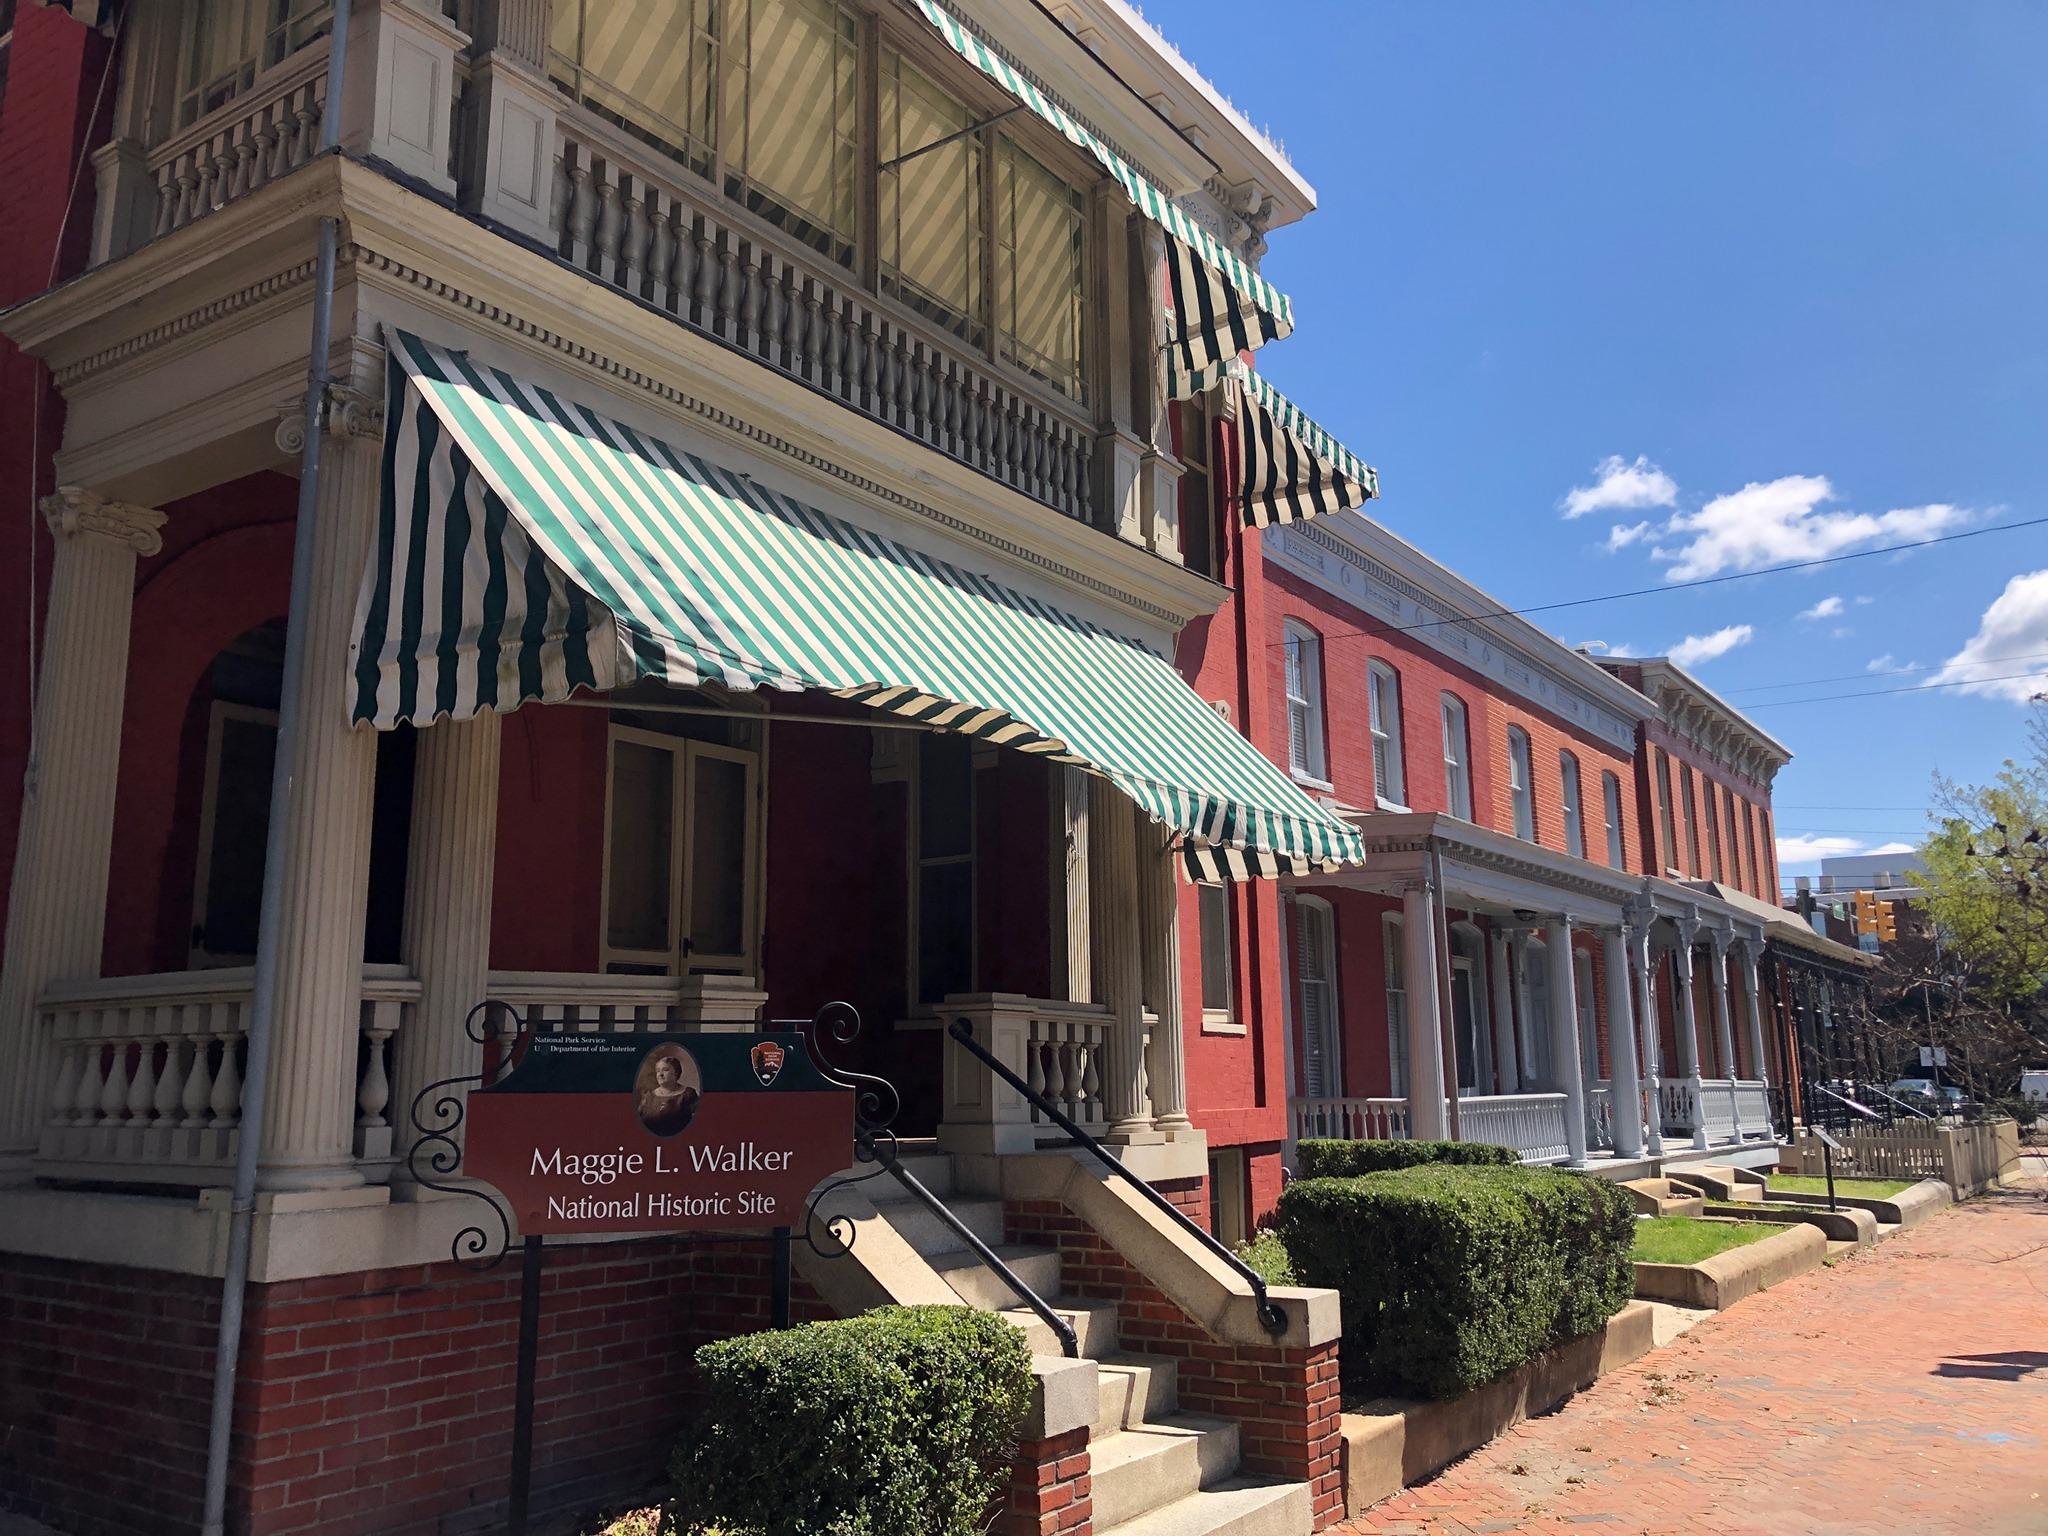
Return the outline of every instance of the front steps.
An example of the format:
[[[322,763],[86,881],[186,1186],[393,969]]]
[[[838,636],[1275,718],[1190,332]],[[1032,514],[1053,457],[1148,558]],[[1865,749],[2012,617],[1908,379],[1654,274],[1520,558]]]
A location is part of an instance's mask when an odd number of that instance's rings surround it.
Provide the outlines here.
[[[1703,1163],[1666,1168],[1666,1177],[1672,1183],[1688,1186],[1706,1197],[1719,1201],[1761,1203],[1763,1185],[1743,1177],[1734,1167]]]
[[[1703,1213],[1704,1199],[1698,1192],[1669,1178],[1655,1177],[1625,1181],[1622,1186],[1634,1197],[1637,1214],[1649,1216],[1699,1216]]]
[[[1049,1248],[1004,1243],[1002,1203],[969,1195],[956,1195],[951,1160],[939,1154],[905,1157],[905,1166],[1075,1329],[1080,1357],[1096,1362],[1098,1401],[1090,1438],[1093,1527],[1098,1536],[1307,1536],[1314,1526],[1309,1485],[1240,1475],[1240,1430],[1233,1420],[1179,1411],[1176,1362],[1170,1357],[1126,1353],[1120,1346],[1117,1304],[1062,1296],[1059,1254]],[[1062,1346],[1053,1331],[931,1211],[886,1177],[864,1186],[877,1211],[966,1304],[1006,1316],[1022,1330],[1034,1355],[1059,1356]]]

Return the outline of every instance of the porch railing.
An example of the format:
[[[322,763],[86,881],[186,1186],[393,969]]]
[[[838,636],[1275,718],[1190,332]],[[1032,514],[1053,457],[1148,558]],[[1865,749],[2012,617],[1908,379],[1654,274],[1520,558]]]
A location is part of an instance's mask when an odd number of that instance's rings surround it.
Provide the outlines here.
[[[1296,1140],[1317,1139],[1369,1140],[1408,1139],[1408,1100],[1402,1098],[1339,1097],[1335,1098],[1297,1098],[1291,1101]]]
[[[600,973],[493,971],[489,979],[490,1001],[512,1007],[529,1028],[568,1032],[656,1032],[693,1029],[708,1024],[752,1025],[766,1000],[751,978],[718,976],[655,976]]]
[[[1051,393],[1015,387],[984,355],[857,286],[851,274],[737,209],[682,167],[583,109],[561,104],[551,222],[559,255],[573,265],[1064,514],[1087,522],[1094,516],[1093,433],[1087,413]]]
[[[1734,1084],[1734,1095],[1742,1133],[1745,1138],[1773,1139],[1775,1135],[1772,1104],[1768,1085],[1760,1080],[1738,1080]]]
[[[1659,1091],[1662,1128],[1668,1134],[1675,1131],[1692,1132],[1699,1124],[1700,1109],[1691,1078],[1666,1079],[1660,1086]]]
[[[944,1057],[941,1138],[952,1150],[972,1152],[1024,1152],[1061,1133],[1034,1099],[1053,1104],[1059,1113],[1092,1136],[1107,1131],[1113,1016],[1108,1006],[1000,993],[951,995],[943,1000],[939,1012],[944,1020],[966,1019],[974,1037],[1029,1089],[1029,1094],[1014,1091],[948,1034]],[[1149,1112],[1144,1051],[1132,1068],[1139,1073],[1138,1102]]]
[[[79,981],[52,988],[39,1003],[40,1024],[48,1031],[57,1063],[39,1143],[36,1173],[50,1179],[198,1187],[228,1184],[232,1178],[242,1114],[242,1075],[253,990],[253,970],[240,968]],[[420,985],[395,966],[365,966],[359,994],[355,1158],[366,1179],[388,1179],[394,1151],[389,1113],[391,1041],[411,1020]]]
[[[1723,1145],[1738,1141],[1738,1111],[1734,1081],[1709,1079],[1700,1081],[1698,1095],[1703,1125],[1710,1145]]]
[[[1558,1093],[1463,1097],[1458,1104],[1461,1140],[1491,1144],[1514,1149],[1528,1162],[1563,1161],[1570,1155],[1565,1122],[1566,1095]]]
[[[1586,1091],[1587,1137],[1589,1149],[1612,1152],[1615,1148],[1615,1095],[1611,1083],[1588,1083]]]

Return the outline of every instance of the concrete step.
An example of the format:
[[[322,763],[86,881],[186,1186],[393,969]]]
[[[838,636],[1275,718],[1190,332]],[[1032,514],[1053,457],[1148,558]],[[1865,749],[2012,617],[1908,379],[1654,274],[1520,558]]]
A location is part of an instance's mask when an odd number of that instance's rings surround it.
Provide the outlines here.
[[[1173,1357],[1114,1354],[1098,1358],[1099,1410],[1092,1432],[1099,1438],[1147,1420],[1157,1421],[1171,1415],[1177,1406],[1177,1362]]]
[[[948,1153],[900,1149],[897,1162],[934,1194],[942,1197],[952,1194],[955,1188],[953,1160]],[[913,1199],[892,1175],[885,1172],[878,1177],[865,1181],[859,1188],[877,1206]],[[873,1164],[860,1164],[852,1171],[873,1172]]]
[[[913,1249],[927,1258],[966,1251],[966,1243],[935,1213],[920,1200],[901,1198],[887,1202],[883,1209],[890,1223]],[[945,1207],[982,1241],[995,1248],[1003,1242],[1004,1216],[1001,1200],[951,1195],[943,1200]],[[895,1187],[899,1196],[903,1193],[900,1185]]]
[[[1194,1493],[1112,1528],[1098,1519],[1095,1526],[1098,1536],[1309,1536],[1314,1521],[1310,1486],[1304,1482],[1276,1482],[1240,1477]]]
[[[1079,1353],[1082,1357],[1098,1360],[1118,1350],[1118,1312],[1115,1302],[1054,1302],[1054,1310],[1076,1330]],[[1020,1306],[1001,1308],[1001,1315],[1007,1317],[1024,1332],[1029,1349],[1035,1354],[1058,1356],[1062,1351],[1059,1339],[1032,1310]]]
[[[1239,1427],[1235,1421],[1200,1415],[1176,1414],[1156,1422],[1148,1421],[1092,1440],[1090,1474],[1096,1528],[1104,1530],[1153,1512],[1234,1475],[1239,1465]]]
[[[928,1262],[967,1305],[986,1310],[1003,1310],[1020,1304],[1016,1293],[996,1271],[986,1266],[976,1254],[964,1250],[928,1256]],[[993,1250],[1027,1286],[1047,1302],[1056,1302],[1060,1293],[1061,1265],[1056,1250],[1022,1245],[998,1245]]]
[[[1665,1167],[1665,1177],[1673,1183],[1688,1186],[1714,1199],[1726,1201],[1760,1201],[1762,1187],[1739,1178],[1735,1170],[1724,1165],[1697,1163]]]
[[[1696,1216],[1702,1213],[1703,1196],[1688,1187],[1674,1184],[1671,1180],[1659,1177],[1646,1178],[1624,1181],[1622,1187],[1629,1191],[1635,1202],[1637,1214],[1652,1216]]]

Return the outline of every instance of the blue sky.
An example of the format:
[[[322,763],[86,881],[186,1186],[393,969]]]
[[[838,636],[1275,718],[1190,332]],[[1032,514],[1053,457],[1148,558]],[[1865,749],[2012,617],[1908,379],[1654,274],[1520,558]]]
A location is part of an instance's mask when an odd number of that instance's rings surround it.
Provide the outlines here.
[[[1298,330],[1260,357],[1269,377],[1382,472],[1381,520],[1513,605],[1580,597],[2048,514],[2048,89],[2048,5],[1290,3],[1263,5],[1250,29],[1240,0],[1154,0],[1149,16],[1317,186],[1320,211],[1274,236],[1264,272],[1294,297]],[[1664,654],[1695,637],[1694,672],[1795,750],[1776,787],[1781,833],[1840,839],[1845,853],[1918,838],[1933,771],[1982,779],[2021,744],[2027,693],[2048,688],[2048,670],[2016,681],[1823,703],[1788,700],[2048,668],[2048,526],[1875,559],[1554,613],[1544,620],[1566,638]],[[1815,867],[1787,848],[1786,870]]]

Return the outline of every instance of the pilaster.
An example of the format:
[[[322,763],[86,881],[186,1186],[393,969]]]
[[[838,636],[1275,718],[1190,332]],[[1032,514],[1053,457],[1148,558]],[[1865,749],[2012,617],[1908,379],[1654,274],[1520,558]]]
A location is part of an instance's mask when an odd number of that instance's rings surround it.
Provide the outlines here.
[[[1507,929],[1496,926],[1491,933],[1489,943],[1489,968],[1492,998],[1491,1006],[1497,1092],[1506,1095],[1519,1094],[1521,1086],[1514,1014],[1515,979]]]
[[[1098,999],[1111,1008],[1110,1062],[1103,1095],[1110,1128],[1105,1139],[1126,1145],[1163,1140],[1154,1127],[1144,1078],[1146,1065],[1143,970],[1140,939],[1138,849],[1135,807],[1128,797],[1106,780],[1091,777],[1089,879],[1092,957]]]
[[[1155,1128],[1175,1139],[1194,1131],[1187,1110],[1184,1052],[1185,1009],[1183,1005],[1179,889],[1174,856],[1164,829],[1138,817],[1140,909],[1144,1001],[1156,1018],[1148,1053],[1148,1073]]]
[[[382,161],[448,197],[457,189],[450,169],[456,58],[470,44],[468,36],[455,28],[438,10],[412,0],[358,0],[351,19],[348,62],[339,129],[342,148]]]
[[[78,487],[64,487],[40,504],[56,545],[34,709],[0,979],[0,1179],[23,1172],[35,1147],[49,1089],[51,1056],[36,1002],[51,981],[99,975],[137,558],[160,550],[161,512],[103,499]]]

